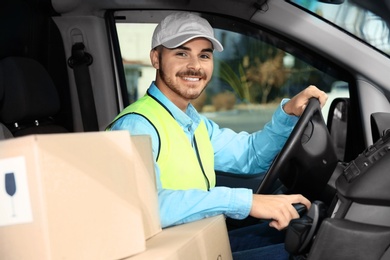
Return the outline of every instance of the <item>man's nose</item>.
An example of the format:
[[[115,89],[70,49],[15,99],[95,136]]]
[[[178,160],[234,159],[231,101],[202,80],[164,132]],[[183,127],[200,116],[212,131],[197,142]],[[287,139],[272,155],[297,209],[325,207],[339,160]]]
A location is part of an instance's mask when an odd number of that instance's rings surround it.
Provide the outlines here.
[[[194,57],[190,58],[190,59],[187,65],[188,70],[189,69],[192,69],[197,70],[201,68],[201,65],[199,59],[197,57]]]

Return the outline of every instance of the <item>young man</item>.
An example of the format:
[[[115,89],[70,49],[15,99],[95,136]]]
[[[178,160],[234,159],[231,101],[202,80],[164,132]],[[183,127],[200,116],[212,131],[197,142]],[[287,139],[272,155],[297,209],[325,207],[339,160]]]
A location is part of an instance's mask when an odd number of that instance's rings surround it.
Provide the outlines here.
[[[163,227],[181,224],[220,214],[237,219],[243,219],[249,215],[261,219],[270,219],[269,226],[275,228],[274,232],[284,229],[291,219],[300,217],[291,204],[302,203],[310,208],[310,201],[300,195],[264,195],[252,194],[252,190],[243,188],[215,187],[215,169],[240,174],[266,171],[276,155],[280,151],[307,103],[309,98],[314,97],[319,99],[322,106],[326,101],[327,95],[312,85],[291,99],[285,99],[274,113],[272,121],[267,124],[263,130],[252,134],[244,133],[236,133],[229,129],[220,128],[217,124],[198,113],[190,103],[203,92],[211,78],[213,69],[213,51],[223,51],[222,45],[214,36],[212,26],[204,19],[191,13],[179,12],[168,16],[155,28],[150,55],[151,62],[156,71],[156,78],[149,88],[145,96],[122,111],[108,128],[112,130],[129,130],[132,135],[147,134],[152,137],[153,152],[156,163],[156,170],[161,221]],[[247,257],[259,256],[279,258],[286,255],[282,244],[276,246],[271,244],[283,242],[282,238],[275,241],[268,232],[256,242],[252,237],[250,242],[238,239],[232,232],[231,237],[232,251],[240,251],[235,256],[241,255]],[[268,228],[264,227],[258,228],[256,233]]]

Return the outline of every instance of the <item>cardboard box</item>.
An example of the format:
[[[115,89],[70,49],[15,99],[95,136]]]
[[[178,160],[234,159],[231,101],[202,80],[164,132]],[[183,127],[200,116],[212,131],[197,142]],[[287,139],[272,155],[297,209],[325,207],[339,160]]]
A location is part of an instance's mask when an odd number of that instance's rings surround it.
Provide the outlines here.
[[[156,191],[150,192],[155,188],[153,167],[146,166],[151,155],[151,147],[147,137],[138,137],[145,146],[136,148],[127,131],[55,134],[20,137],[0,142],[0,213],[0,255],[2,259],[37,259],[41,260],[52,259],[118,259],[130,256],[145,250],[145,239],[160,232]],[[144,226],[152,226],[145,235]]]
[[[146,251],[125,259],[128,260],[183,260],[181,259],[190,260],[208,259],[217,260],[228,260],[232,259],[232,255],[228,237],[226,225],[224,216],[220,215],[219,216],[208,218],[194,222],[168,228],[164,229],[159,234],[146,241]]]
[[[158,207],[158,200],[155,176],[155,169],[152,151],[152,144],[151,137],[147,135],[139,135],[137,136],[131,136],[133,143],[137,149],[138,153],[134,153],[133,158],[137,162],[135,165],[135,173],[137,184],[137,189],[140,200],[139,200],[143,218],[145,237],[148,239],[162,231]],[[147,174],[145,174],[145,169],[147,170]]]

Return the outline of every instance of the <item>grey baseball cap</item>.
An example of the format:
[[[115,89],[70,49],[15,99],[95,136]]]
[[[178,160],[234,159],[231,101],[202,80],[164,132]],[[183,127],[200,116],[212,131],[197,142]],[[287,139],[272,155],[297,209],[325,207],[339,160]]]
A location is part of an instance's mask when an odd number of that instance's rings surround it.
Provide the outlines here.
[[[214,37],[214,33],[213,29],[207,20],[197,15],[187,12],[178,12],[167,16],[158,24],[154,31],[152,39],[152,49],[160,45],[162,45],[167,48],[175,48],[195,38],[205,38],[209,40],[212,44],[214,49],[219,52],[223,51],[223,47],[221,43]]]

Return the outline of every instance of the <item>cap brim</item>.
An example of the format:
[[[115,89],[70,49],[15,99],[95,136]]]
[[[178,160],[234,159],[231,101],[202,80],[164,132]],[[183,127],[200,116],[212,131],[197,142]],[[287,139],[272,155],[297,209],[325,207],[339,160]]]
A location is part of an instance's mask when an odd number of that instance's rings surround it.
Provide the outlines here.
[[[212,44],[215,51],[221,52],[223,51],[223,47],[221,43],[216,39],[215,38],[200,34],[187,34],[183,35],[180,35],[174,38],[163,43],[162,44],[164,47],[169,48],[174,48],[178,47],[191,40],[197,38],[205,38],[209,40]]]

